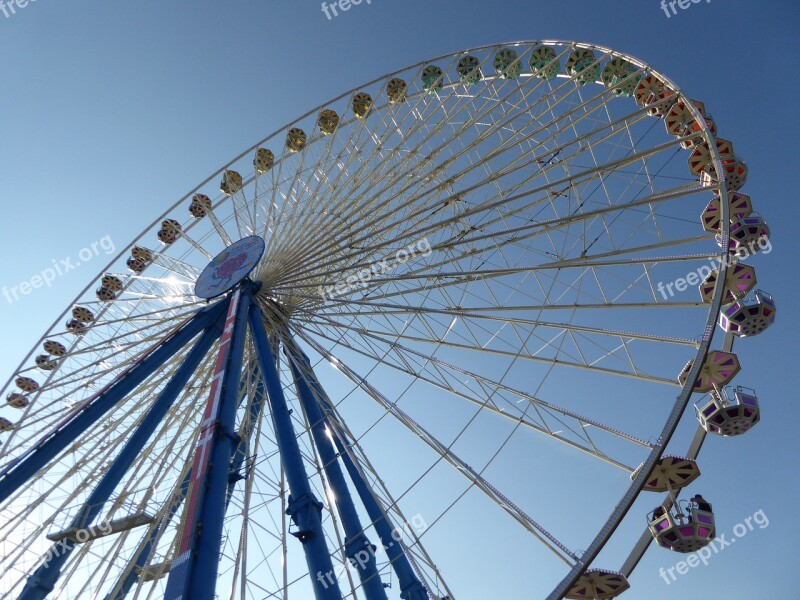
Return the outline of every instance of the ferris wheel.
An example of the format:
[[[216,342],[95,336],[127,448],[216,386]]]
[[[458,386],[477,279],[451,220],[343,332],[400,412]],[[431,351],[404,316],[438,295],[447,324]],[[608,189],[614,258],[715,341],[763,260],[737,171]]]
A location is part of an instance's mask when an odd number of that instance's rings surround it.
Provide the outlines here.
[[[248,149],[171,206],[104,268],[46,332],[5,384],[0,431],[0,593],[21,598],[274,598],[447,600],[478,597],[451,563],[472,552],[499,574],[506,565],[501,545],[512,544],[530,566],[508,590],[521,590],[531,571],[552,585],[551,598],[614,598],[629,588],[628,577],[650,545],[688,553],[713,540],[715,524],[710,505],[677,498],[699,475],[697,456],[706,433],[731,437],[745,432],[760,419],[756,393],[730,384],[741,368],[732,342],[765,330],[775,319],[774,300],[756,287],[755,269],[745,260],[769,244],[769,227],[742,192],[748,169],[702,105],[639,59],[596,45],[545,40],[476,48],[413,65],[348,92],[301,117]],[[675,430],[689,421],[698,428],[689,449],[665,455]],[[628,552],[623,565],[599,564],[609,544]],[[632,508],[642,538],[624,536],[621,526]],[[696,411],[687,410],[692,394],[699,394]]]

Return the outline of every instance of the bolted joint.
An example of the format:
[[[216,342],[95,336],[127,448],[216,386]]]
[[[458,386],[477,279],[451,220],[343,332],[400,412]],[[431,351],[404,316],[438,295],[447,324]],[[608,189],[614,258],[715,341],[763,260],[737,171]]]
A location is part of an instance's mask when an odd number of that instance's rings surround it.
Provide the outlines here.
[[[404,600],[430,600],[430,596],[422,584],[417,580],[401,590],[400,598]]]
[[[219,435],[229,438],[233,443],[234,447],[238,447],[242,441],[242,437],[234,430],[226,430],[220,427]]]
[[[297,529],[292,534],[304,543],[320,533],[321,533],[321,515],[323,504],[316,499],[313,494],[309,493],[293,498],[290,494],[287,506],[286,514],[290,516]]]

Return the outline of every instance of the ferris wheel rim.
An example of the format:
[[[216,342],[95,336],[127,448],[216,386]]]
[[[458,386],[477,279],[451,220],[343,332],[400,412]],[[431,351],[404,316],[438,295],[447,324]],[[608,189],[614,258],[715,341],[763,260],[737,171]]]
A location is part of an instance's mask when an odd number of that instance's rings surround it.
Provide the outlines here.
[[[485,45],[443,55],[416,63],[375,79],[367,83],[352,89],[309,111],[250,147],[207,178],[171,206],[127,246],[102,269],[98,277],[92,278],[87,285],[66,308],[34,346],[14,372],[20,372],[36,351],[37,347],[59,323],[73,306],[88,292],[102,274],[122,259],[129,250],[155,228],[159,221],[169,215],[204,186],[255,149],[271,139],[278,137],[294,124],[318,112],[325,107],[343,99],[363,88],[388,79],[393,76],[432,62],[481,50],[525,45],[548,44],[600,50],[614,56],[622,57],[662,79],[682,97],[686,97],[678,86],[668,78],[645,63],[629,55],[599,45],[551,40],[538,40]],[[691,395],[691,384],[701,366],[701,360],[709,350],[715,330],[716,319],[721,309],[725,269],[727,265],[721,260],[720,277],[717,282],[706,325],[695,359],[694,369],[683,386],[678,399],[683,405],[678,418],[684,413]],[[721,203],[723,248],[726,247],[730,228],[729,215],[729,208],[725,202]],[[722,172],[722,163],[717,150],[712,146],[715,166],[719,174]],[[724,177],[719,177],[720,194],[724,197],[727,193]],[[702,119],[698,119],[706,135],[711,136],[707,126]],[[663,447],[657,456],[654,451],[647,460],[654,462],[663,451]],[[13,380],[13,375],[0,391],[6,392]],[[700,116],[698,109],[691,105],[690,110]],[[641,484],[631,501],[631,505],[641,489]],[[605,540],[614,534],[613,530],[607,533]],[[638,484],[632,481],[629,491]],[[583,569],[590,567],[590,559]],[[669,441],[670,433],[663,445]]]

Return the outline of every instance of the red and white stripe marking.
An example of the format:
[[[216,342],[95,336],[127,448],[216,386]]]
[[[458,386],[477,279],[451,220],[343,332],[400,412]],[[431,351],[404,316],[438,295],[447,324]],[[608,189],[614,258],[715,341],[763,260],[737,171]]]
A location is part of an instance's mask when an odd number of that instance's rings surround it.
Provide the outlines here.
[[[190,549],[196,522],[199,516],[198,511],[204,487],[203,483],[209,466],[211,445],[213,441],[219,414],[222,387],[222,383],[233,337],[241,290],[237,290],[232,296],[223,332],[220,341],[220,345],[209,397],[201,426],[201,431],[193,461],[187,501],[184,516],[184,525],[178,550],[178,554],[182,554]]]

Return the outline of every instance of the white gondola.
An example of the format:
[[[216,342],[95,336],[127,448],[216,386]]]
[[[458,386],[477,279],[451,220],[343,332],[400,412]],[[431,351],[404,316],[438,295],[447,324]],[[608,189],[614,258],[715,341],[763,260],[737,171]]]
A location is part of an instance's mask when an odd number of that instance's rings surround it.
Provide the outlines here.
[[[723,309],[719,317],[719,325],[727,333],[731,333],[740,337],[746,337],[759,334],[775,323],[776,307],[772,296],[758,289],[752,296],[738,301]]]
[[[617,597],[630,588],[630,584],[624,574],[617,572],[600,569],[589,569],[584,573],[566,594],[565,598],[572,600],[588,599],[595,600],[609,600]]]
[[[652,470],[643,487],[643,491],[648,491],[657,493],[668,491],[672,494],[674,490],[679,490],[688,485],[700,476],[700,471],[696,462],[692,459],[686,457],[666,455],[661,457]],[[643,465],[639,465],[630,475],[631,480],[635,479],[639,474]]]
[[[31,393],[39,390],[39,385],[36,381],[28,377],[20,376],[15,379],[15,383],[18,388],[24,392]]]
[[[53,360],[49,354],[40,354],[35,359],[36,366],[43,370],[54,370],[58,364],[58,360]]]
[[[27,407],[29,403],[29,400],[27,396],[23,394],[12,392],[7,395],[6,399],[6,403],[11,407],[21,409]]]
[[[707,432],[723,436],[734,436],[744,434],[760,421],[760,409],[758,399],[754,390],[739,386],[730,393],[726,389],[715,390],[706,398],[695,405],[695,409],[699,423]]]
[[[757,213],[751,213],[750,215],[741,218],[731,223],[729,241],[729,252],[742,253],[747,257],[769,247],[768,243],[771,233],[769,226],[763,217]],[[717,244],[721,246],[721,237],[718,233],[716,237]]]
[[[667,510],[663,510],[663,514],[656,516],[651,512],[648,516],[649,528],[653,537],[658,544],[673,551],[684,553],[694,552],[707,545],[715,538],[715,519],[712,511],[702,510],[694,503],[683,500],[677,503],[677,507]]]

